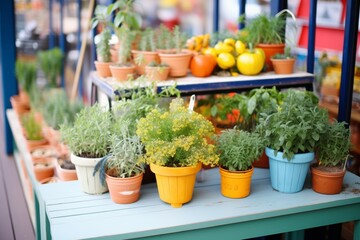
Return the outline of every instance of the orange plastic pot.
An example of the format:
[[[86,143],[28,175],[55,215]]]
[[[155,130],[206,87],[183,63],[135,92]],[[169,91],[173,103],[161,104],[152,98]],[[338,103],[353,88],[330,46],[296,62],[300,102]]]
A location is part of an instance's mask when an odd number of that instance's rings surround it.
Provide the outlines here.
[[[197,171],[198,173],[201,168],[201,162],[197,165],[192,167],[168,167],[158,166],[154,164],[150,164],[151,171],[155,173],[158,190],[160,199],[165,202],[171,204],[172,207],[176,208],[180,208],[185,203],[191,201],[195,184]]]
[[[125,178],[118,178],[107,175],[106,176],[106,183],[107,183],[110,195],[113,202],[123,204],[127,204],[135,202],[139,199],[140,193],[141,184],[143,177],[143,173],[140,174],[133,177]]]
[[[260,48],[264,51],[265,57],[265,63],[266,71],[271,71],[273,70],[273,66],[271,61],[271,57],[277,54],[277,53],[282,54],[284,53],[285,44],[259,44],[255,47]]]
[[[317,169],[315,165],[311,167],[312,179],[312,189],[316,192],[323,194],[329,194],[327,195],[337,194],[341,192],[343,183],[343,179],[346,171],[334,172],[328,172]]]
[[[230,198],[243,198],[247,197],[250,193],[251,182],[251,178],[253,174],[253,166],[250,170],[244,171],[229,171],[220,167],[219,170],[220,170],[221,184],[221,192],[223,196]]]

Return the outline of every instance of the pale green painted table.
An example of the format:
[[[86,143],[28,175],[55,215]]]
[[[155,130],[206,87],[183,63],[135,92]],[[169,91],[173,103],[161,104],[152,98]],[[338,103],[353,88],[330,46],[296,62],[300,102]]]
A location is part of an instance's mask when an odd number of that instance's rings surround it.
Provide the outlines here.
[[[268,170],[256,169],[252,180],[251,195],[243,199],[231,199],[223,197],[220,193],[219,176],[218,169],[205,170],[205,181],[196,184],[193,200],[179,209],[174,209],[159,199],[155,183],[142,186],[140,201],[127,205],[116,204],[111,201],[108,194],[98,195],[89,195],[81,192],[77,181],[43,185],[39,187],[40,198],[40,211],[42,230],[47,230],[44,234],[53,239],[86,239],[90,238],[103,239],[124,239],[139,238],[172,239],[242,239],[284,232],[291,232],[313,227],[356,220],[355,226],[354,239],[360,240],[360,178],[348,172],[345,177],[344,189],[340,195],[323,195],[313,192],[308,182],[304,190],[298,193],[290,194],[279,193],[271,188]],[[301,233],[292,235],[294,239],[303,237]]]

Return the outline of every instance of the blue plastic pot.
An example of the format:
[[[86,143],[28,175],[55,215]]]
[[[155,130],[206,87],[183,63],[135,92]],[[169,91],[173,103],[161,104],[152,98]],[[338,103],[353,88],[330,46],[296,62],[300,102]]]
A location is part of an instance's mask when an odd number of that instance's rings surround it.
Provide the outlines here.
[[[274,189],[284,193],[293,193],[301,191],[303,188],[307,173],[311,162],[314,158],[314,152],[307,153],[297,154],[290,160],[283,158],[283,153],[279,151],[275,157],[274,150],[270,148],[266,148],[265,153],[269,158],[270,170],[270,174],[271,184]]]

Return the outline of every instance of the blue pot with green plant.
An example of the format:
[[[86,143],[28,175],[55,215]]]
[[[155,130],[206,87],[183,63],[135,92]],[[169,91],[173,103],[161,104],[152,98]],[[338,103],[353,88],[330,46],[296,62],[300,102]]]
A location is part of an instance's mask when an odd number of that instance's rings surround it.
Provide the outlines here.
[[[278,111],[269,115],[263,114],[257,129],[264,137],[267,142],[266,154],[269,158],[270,164],[270,175],[272,187],[280,192],[291,193],[298,192],[302,190],[310,164],[314,159],[314,150],[318,143],[321,134],[325,131],[325,127],[328,121],[328,116],[327,111],[318,107],[318,98],[311,92],[296,90],[288,90],[285,94],[283,102]]]

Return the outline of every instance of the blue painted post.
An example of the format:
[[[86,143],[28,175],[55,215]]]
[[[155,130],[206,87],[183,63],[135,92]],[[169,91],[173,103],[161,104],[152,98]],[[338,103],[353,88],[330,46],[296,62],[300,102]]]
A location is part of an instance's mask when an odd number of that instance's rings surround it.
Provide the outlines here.
[[[82,2],[81,0],[77,0],[78,7],[77,10],[78,23],[77,40],[77,47],[78,53],[80,53],[81,45],[81,31],[82,33],[81,24],[81,16]],[[82,98],[83,90],[83,78],[82,71],[81,71],[79,79],[78,90],[78,95],[81,99]]]
[[[213,3],[213,32],[218,32],[219,30],[219,15],[220,9],[219,4],[219,0],[214,0]]]
[[[308,42],[307,61],[307,72],[312,73],[314,73],[314,65],[315,57],[314,59],[315,53],[315,40],[316,34],[315,36],[316,30],[316,18],[317,4],[317,0],[312,0],[310,1],[309,18],[309,25]]]
[[[60,48],[62,52],[64,55],[64,57],[61,69],[61,87],[65,88],[64,71],[65,55],[66,51],[65,46],[65,38],[63,28],[64,28],[63,24],[64,12],[64,0],[60,0],[60,29],[59,42]]]
[[[279,12],[284,9],[285,9],[289,8],[287,6],[287,0],[272,0],[270,4],[271,10],[271,15],[274,16]]]
[[[246,4],[246,0],[239,0],[239,16],[243,16],[245,13]],[[245,27],[245,23],[243,22],[239,22],[238,28],[241,29],[243,29]]]
[[[348,0],[347,3],[345,24],[344,45],[343,49],[342,68],[341,80],[339,102],[339,108],[338,121],[344,121],[350,123],[352,100],[353,87],[354,77],[354,72],[356,57],[357,42],[358,30],[359,12],[360,0]]]
[[[13,138],[9,123],[6,117],[6,109],[11,108],[10,99],[11,95],[16,95],[18,92],[17,82],[15,78],[15,62],[16,58],[15,37],[15,17],[14,12],[15,12],[13,0],[3,0],[0,9],[0,76],[0,84],[2,100],[3,104],[2,113],[4,125],[4,137],[3,141],[5,141],[6,153],[9,154],[13,153]]]
[[[49,0],[49,49],[50,49],[54,48],[55,44],[55,40],[53,28],[53,18],[52,14],[53,4],[53,0]]]

